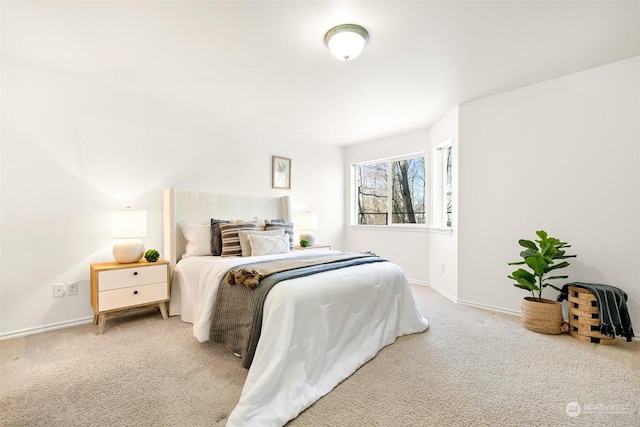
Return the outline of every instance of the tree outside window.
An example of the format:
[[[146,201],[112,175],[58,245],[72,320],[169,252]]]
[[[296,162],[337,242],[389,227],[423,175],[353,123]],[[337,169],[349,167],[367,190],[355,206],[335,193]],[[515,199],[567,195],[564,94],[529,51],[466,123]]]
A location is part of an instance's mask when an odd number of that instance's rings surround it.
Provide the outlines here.
[[[356,187],[356,216],[358,225],[426,224],[425,207],[425,160],[423,155],[395,160],[387,160],[370,163],[355,165]]]

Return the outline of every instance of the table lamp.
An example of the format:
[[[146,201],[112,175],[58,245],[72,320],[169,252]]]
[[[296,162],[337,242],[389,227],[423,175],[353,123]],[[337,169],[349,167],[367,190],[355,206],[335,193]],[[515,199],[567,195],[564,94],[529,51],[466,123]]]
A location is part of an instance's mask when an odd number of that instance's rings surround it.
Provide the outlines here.
[[[128,207],[126,209],[116,210],[111,210],[110,213],[111,220],[110,237],[116,239],[121,239],[113,245],[113,257],[119,263],[134,263],[140,260],[144,254],[144,244],[138,238],[146,237],[147,231],[147,212],[143,209],[132,209]]]
[[[299,214],[297,220],[298,220],[297,227],[300,231],[299,240],[306,240],[309,242],[309,246],[313,246],[315,242],[315,235],[313,232],[317,230],[317,214],[312,212],[305,212]]]

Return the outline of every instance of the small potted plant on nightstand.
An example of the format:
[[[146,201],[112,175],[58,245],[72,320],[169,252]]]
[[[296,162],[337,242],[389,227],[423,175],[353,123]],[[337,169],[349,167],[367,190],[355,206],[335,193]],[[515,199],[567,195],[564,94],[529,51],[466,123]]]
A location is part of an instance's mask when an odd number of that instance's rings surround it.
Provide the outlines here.
[[[150,250],[147,250],[144,256],[147,261],[150,262],[154,262],[158,261],[159,257],[159,253],[157,250],[153,249],[148,249]]]
[[[567,255],[564,249],[571,246],[566,243],[548,235],[543,229],[536,232],[539,239],[534,241],[522,239],[518,242],[525,250],[519,252],[524,261],[513,262],[508,265],[526,265],[532,271],[520,268],[507,277],[516,281],[515,286],[531,293],[531,297],[524,297],[522,304],[522,320],[524,327],[532,331],[547,334],[560,334],[563,330],[562,306],[558,302],[542,298],[542,292],[547,286],[559,291],[558,287],[549,282],[549,280],[566,279],[568,275],[559,275],[547,276],[553,271],[570,266],[568,262],[564,261],[556,263],[556,261],[576,257],[576,255]]]

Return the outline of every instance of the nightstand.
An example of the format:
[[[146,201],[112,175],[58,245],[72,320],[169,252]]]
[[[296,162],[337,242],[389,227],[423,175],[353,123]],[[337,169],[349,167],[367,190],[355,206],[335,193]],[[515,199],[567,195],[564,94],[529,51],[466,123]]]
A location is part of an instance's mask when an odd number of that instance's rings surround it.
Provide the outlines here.
[[[331,245],[317,244],[315,244],[312,246],[303,247],[299,245],[294,246],[294,250],[311,250],[316,249],[327,250],[331,250]]]
[[[157,305],[164,319],[168,318],[166,304],[169,299],[169,261],[160,260],[152,263],[143,260],[135,263],[123,264],[115,262],[94,263],[90,265],[91,302],[94,312],[93,323],[98,325],[98,335],[103,333],[107,317],[117,312],[135,308]]]

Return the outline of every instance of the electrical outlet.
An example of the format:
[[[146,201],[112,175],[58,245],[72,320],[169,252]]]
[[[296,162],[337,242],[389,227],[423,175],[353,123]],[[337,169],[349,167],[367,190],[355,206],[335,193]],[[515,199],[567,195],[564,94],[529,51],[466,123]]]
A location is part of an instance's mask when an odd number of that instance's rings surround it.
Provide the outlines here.
[[[65,285],[63,284],[54,284],[52,290],[52,294],[53,298],[63,297],[65,294]]]
[[[66,295],[70,296],[79,294],[78,293],[78,282],[67,282],[66,285]]]

